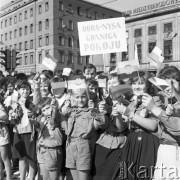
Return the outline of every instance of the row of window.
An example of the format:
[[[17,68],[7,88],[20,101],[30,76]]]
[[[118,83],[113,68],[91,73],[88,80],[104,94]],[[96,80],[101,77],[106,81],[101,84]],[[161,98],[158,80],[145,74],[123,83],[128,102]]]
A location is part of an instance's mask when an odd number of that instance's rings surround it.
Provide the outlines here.
[[[46,19],[45,22],[45,29],[48,29],[49,27],[49,19]],[[30,34],[33,33],[33,24],[30,24],[29,30]],[[25,26],[24,29],[24,35],[27,35],[28,33],[28,26]],[[42,21],[39,21],[39,31],[42,31]],[[23,28],[19,28],[19,37],[22,36],[22,32]],[[17,29],[15,29],[14,32],[14,38],[17,38]],[[12,40],[12,31],[10,31],[9,34],[9,40]],[[5,33],[5,39],[4,40],[7,41],[8,39],[8,33]],[[3,42],[3,34],[1,34],[1,41]]]
[[[19,20],[19,22],[22,21],[23,18],[22,15],[23,17],[22,13],[19,13],[19,14],[18,18],[16,14],[14,17],[14,24],[18,23],[17,22],[17,17]],[[48,11],[49,9],[49,2],[45,2],[45,11]],[[32,8],[30,8],[29,15],[31,17],[33,17],[34,9]],[[26,9],[24,12],[24,19],[28,19],[28,12]],[[39,14],[43,13],[42,12],[42,5],[39,5],[38,10]],[[8,21],[6,18],[4,22],[4,27],[7,27],[8,25]],[[11,27],[12,24],[12,20],[13,22],[12,17],[10,17],[9,20],[9,24]],[[3,21],[1,21],[1,30],[3,27]]]
[[[164,26],[164,30],[163,31],[164,33],[168,33],[173,31],[173,24],[171,23],[165,23]],[[157,33],[157,26],[149,26],[148,29],[148,35],[156,35]],[[136,29],[134,31],[134,36],[135,38],[140,37],[142,37],[142,29],[140,28]]]
[[[83,11],[85,11],[86,15],[86,17],[91,19],[92,17],[91,12],[90,14],[90,9],[92,9],[92,7],[90,8],[85,9],[79,6],[78,6],[76,10],[78,16],[83,16]],[[72,4],[68,4],[66,12],[67,11],[69,13],[74,13],[73,5]],[[64,11],[64,5],[62,1],[60,0],[59,3],[59,11],[65,12]],[[94,11],[94,15],[93,15],[95,20],[99,19],[98,12],[96,11]],[[102,17],[103,19],[108,18],[110,17],[106,17],[106,16],[103,12]],[[113,16],[110,16],[111,19]]]
[[[59,55],[58,59],[60,63],[65,63],[65,56],[67,56],[68,62],[66,63],[70,64],[75,63],[74,60],[74,56],[72,52],[68,52],[68,54],[67,54],[63,51],[59,50],[58,52],[59,54],[57,55]],[[34,54],[32,53],[30,53],[28,57],[28,54],[24,54],[24,61],[22,61],[22,56],[20,57],[19,62],[20,65],[25,65],[34,64],[35,62],[34,58]],[[78,54],[77,59],[77,63],[78,65],[82,65],[84,63],[82,62],[87,62],[87,57],[85,56],[80,56],[80,54]],[[42,62],[42,52],[39,52],[38,55],[38,63],[41,64]],[[49,54],[49,51],[45,51],[45,55]]]
[[[172,39],[168,40],[164,40],[163,48],[164,50],[164,54],[163,54],[165,62],[166,61],[171,61],[173,57],[172,44]],[[142,45],[140,42],[138,45],[137,43],[138,58],[141,63],[142,63]],[[129,48],[127,48],[127,52],[123,52],[122,55],[122,61],[126,61],[129,60]],[[148,42],[148,51],[150,54],[156,45],[156,42],[155,41],[153,42]]]

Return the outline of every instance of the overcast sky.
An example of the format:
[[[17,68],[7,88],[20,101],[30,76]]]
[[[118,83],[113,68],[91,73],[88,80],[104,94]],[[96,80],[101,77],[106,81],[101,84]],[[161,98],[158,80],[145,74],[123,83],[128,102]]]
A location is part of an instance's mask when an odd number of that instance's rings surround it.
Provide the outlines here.
[[[162,0],[87,0],[85,1],[89,1],[96,4],[97,3],[104,6],[115,9],[115,10],[122,11],[130,10],[132,9],[146,5],[148,5],[154,3],[164,1]],[[5,4],[12,1],[13,0],[0,0],[0,7]],[[73,0],[75,1],[77,0]]]

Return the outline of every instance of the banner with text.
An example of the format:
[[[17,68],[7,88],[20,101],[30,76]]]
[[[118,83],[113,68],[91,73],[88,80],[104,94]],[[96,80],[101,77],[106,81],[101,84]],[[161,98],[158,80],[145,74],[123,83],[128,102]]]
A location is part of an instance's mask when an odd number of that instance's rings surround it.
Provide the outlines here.
[[[80,47],[80,52],[81,56],[90,55],[100,54],[107,53],[111,53],[127,51],[126,28],[125,30],[125,20],[124,16],[119,18],[115,18],[100,20],[88,21],[82,22],[78,22],[78,28]]]

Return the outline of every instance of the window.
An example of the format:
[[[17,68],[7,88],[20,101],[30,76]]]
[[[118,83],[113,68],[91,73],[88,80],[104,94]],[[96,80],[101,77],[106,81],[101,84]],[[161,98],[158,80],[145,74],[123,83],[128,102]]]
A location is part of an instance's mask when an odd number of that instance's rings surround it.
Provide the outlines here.
[[[149,42],[148,45],[148,51],[150,54],[156,45],[156,42]]]
[[[27,19],[27,11],[25,11],[24,14],[24,19]]]
[[[39,14],[43,13],[42,12],[42,7],[43,6],[39,5]]]
[[[73,64],[73,56],[72,52],[69,52],[68,55],[68,60],[67,65]]]
[[[85,60],[86,64],[89,64],[89,60],[90,56],[86,56],[86,62]]]
[[[27,35],[28,31],[28,27],[26,25],[25,28],[25,33],[24,31],[25,35]]]
[[[72,13],[73,13],[73,11],[72,4],[68,4],[68,5],[67,9],[68,7],[67,12]]]
[[[128,51],[128,45],[127,47],[127,52],[122,52],[122,61],[128,61],[129,57],[128,54],[129,56]]]
[[[28,59],[27,55],[25,55],[24,64],[25,65],[29,64],[28,63]]]
[[[63,11],[64,8],[63,3],[62,1],[59,1],[59,10],[62,11]]]
[[[3,22],[1,20],[1,30],[3,27]]]
[[[59,45],[62,46],[64,45],[64,38],[61,34],[59,37]]]
[[[80,64],[78,65],[83,64],[83,57],[79,55],[81,54],[78,53],[77,65],[78,64]]]
[[[142,62],[142,45],[141,44],[137,44],[137,45],[138,59],[141,64]]]
[[[39,41],[39,47],[43,46],[42,45],[42,38],[40,36]]]
[[[70,35],[68,38],[68,45],[69,47],[73,47],[73,39]]]
[[[5,41],[7,41],[7,33],[5,33]]]
[[[142,35],[142,30],[140,29],[135,29],[134,34],[134,36],[135,38],[143,36]]]
[[[20,41],[19,45],[19,49],[21,52],[22,48],[22,43]]]
[[[20,57],[19,60],[19,65],[22,65],[22,57]]]
[[[40,52],[38,55],[38,61],[40,65],[42,62],[42,54]]]
[[[96,12],[93,13],[95,14],[94,17],[95,15],[94,19],[97,20],[98,20],[98,13]]]
[[[17,30],[15,28],[14,33],[14,38],[18,37],[17,36]]]
[[[87,9],[86,12],[86,17],[91,18],[91,15],[89,9]]]
[[[34,62],[33,58],[33,54],[30,54],[30,64],[33,64]]]
[[[30,24],[30,33],[33,33],[33,24]]]
[[[26,40],[25,43],[25,47],[24,45],[25,51],[28,50],[28,44]]]
[[[9,46],[10,50],[12,50],[12,45]]]
[[[164,24],[164,33],[172,32],[173,31],[172,28],[172,23],[166,23],[168,24]]]
[[[117,56],[116,58],[116,53],[110,53],[110,63],[116,63],[116,62]]]
[[[14,16],[14,22],[16,25],[17,21],[17,16]]]
[[[172,40],[164,40],[164,59],[169,61],[172,60],[173,55],[172,46]]]
[[[45,4],[45,11],[48,11],[49,9],[49,3],[47,1]]]
[[[22,36],[22,28],[19,28],[19,36]]]
[[[17,47],[17,44],[14,44],[14,48],[16,51]]]
[[[73,25],[74,27],[73,21],[69,20],[69,29],[72,30],[73,30]]]
[[[20,13],[19,16],[19,21],[22,21],[22,13]]]
[[[45,22],[45,28],[48,29],[49,27],[49,19],[46,19]]]
[[[31,8],[30,11],[30,17],[33,17],[33,8]]]
[[[157,34],[157,31],[156,26],[150,26],[152,27],[148,27],[148,35],[153,35]]]
[[[81,7],[77,7],[77,13],[80,17],[82,14],[82,12]]]
[[[1,34],[1,42],[3,42],[3,34]]]
[[[33,40],[30,40],[30,49],[33,49]]]
[[[39,21],[39,31],[43,30],[42,29],[42,23],[43,22]]]
[[[9,21],[9,25],[12,25],[12,18],[10,18]]]
[[[45,39],[46,45],[49,45],[49,36],[46,36]]]
[[[7,27],[7,20],[5,20],[5,27]]]
[[[63,19],[61,18],[59,18],[59,27],[62,28],[63,26]]]
[[[9,37],[11,41],[12,38],[12,31],[10,31],[10,36]]]
[[[59,62],[64,63],[65,62],[64,57],[64,52],[63,51],[59,51]]]

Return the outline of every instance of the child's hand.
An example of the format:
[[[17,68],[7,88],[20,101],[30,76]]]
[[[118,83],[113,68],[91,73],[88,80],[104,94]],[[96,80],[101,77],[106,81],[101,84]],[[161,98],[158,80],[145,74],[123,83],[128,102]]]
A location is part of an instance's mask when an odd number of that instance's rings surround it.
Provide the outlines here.
[[[94,104],[93,100],[90,99],[88,102],[88,105],[89,109],[93,109],[94,108]]]
[[[168,104],[166,110],[166,114],[169,116],[173,114],[173,109],[174,109],[172,105],[170,104]]]
[[[41,79],[40,78],[40,74],[38,72],[33,79],[34,83],[36,84],[40,84]]]
[[[148,110],[145,108],[140,111],[140,116],[145,118],[145,116],[146,118],[148,114]]]
[[[70,101],[68,100],[69,101],[65,101],[64,106],[62,106],[61,110],[62,114],[66,113],[68,109],[71,105]]]
[[[52,98],[51,105],[55,105],[56,103],[56,99],[54,98]]]

